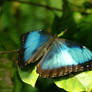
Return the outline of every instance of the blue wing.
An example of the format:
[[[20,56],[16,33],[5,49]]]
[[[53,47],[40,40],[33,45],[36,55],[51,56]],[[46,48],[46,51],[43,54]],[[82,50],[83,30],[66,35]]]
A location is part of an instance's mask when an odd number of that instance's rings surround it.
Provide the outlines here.
[[[19,53],[19,62],[20,64],[25,63],[36,53],[41,46],[43,46],[47,41],[48,43],[48,41],[50,37],[49,33],[45,31],[33,31],[35,32],[30,32],[23,35],[21,41],[22,39],[22,46]]]
[[[42,70],[44,73],[44,70],[50,70],[48,71],[53,70],[54,70],[58,68],[61,68],[67,66],[76,66],[80,64],[82,64],[88,61],[92,60],[92,52],[84,46],[81,46],[77,44],[70,41],[69,41],[62,39],[56,39],[53,43],[48,51],[48,53],[46,54],[38,65],[38,70],[37,70],[39,74]]]
[[[27,37],[26,41],[24,45],[25,50],[24,55],[24,60],[26,61],[36,52],[38,48],[42,46],[42,45],[48,41],[50,36],[44,33],[44,31],[36,31],[34,32],[30,32]]]

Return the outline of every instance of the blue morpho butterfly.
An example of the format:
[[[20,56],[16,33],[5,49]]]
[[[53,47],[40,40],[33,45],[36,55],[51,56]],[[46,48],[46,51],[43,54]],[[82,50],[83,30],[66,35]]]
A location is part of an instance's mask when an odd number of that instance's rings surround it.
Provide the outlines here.
[[[21,48],[19,52],[19,60],[18,62],[20,67],[22,67],[28,65],[28,64],[36,62],[39,58],[41,58],[40,62],[37,65],[37,73],[39,73],[39,75],[45,78],[46,77],[55,77],[69,75],[67,74],[81,72],[85,70],[92,70],[92,53],[89,49],[84,46],[79,45],[74,42],[68,40],[57,38],[56,36],[54,37],[51,36],[48,32],[44,31],[32,31],[34,32],[30,32],[23,35],[21,41]]]

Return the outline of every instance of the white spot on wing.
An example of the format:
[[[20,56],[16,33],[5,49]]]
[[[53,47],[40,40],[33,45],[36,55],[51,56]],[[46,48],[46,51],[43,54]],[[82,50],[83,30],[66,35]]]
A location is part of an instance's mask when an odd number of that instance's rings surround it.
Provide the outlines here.
[[[77,62],[76,61],[72,59],[72,57],[68,52],[67,50],[63,50],[62,52],[62,56],[64,64],[65,65],[77,65]]]

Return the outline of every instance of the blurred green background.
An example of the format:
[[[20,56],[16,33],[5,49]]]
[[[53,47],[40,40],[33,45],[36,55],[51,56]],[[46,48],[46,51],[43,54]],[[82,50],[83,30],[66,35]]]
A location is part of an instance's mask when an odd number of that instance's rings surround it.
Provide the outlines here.
[[[75,41],[82,44],[86,46],[90,49],[92,50],[92,0],[48,0],[21,0],[22,2],[11,0],[0,0],[0,52],[5,51],[11,50],[15,50],[20,48],[20,37],[23,33],[34,30],[46,30],[50,32],[53,34],[57,33],[58,34],[67,29],[68,31],[62,36],[65,38],[70,40]],[[35,88],[33,88],[29,85],[22,82],[18,74],[17,69],[17,53],[12,53],[10,54],[0,54],[0,92],[44,92],[52,92],[50,91],[57,92],[64,92],[64,90],[62,89],[60,89],[53,84],[52,84],[48,86],[43,82],[47,82],[46,80],[42,79],[40,79],[38,80]],[[29,3],[30,1],[36,3],[35,4]],[[38,5],[37,3],[40,3],[42,5]],[[54,7],[52,9],[50,8],[49,7]],[[58,8],[56,11],[55,8]],[[45,6],[50,6],[48,7],[47,7]],[[43,5],[42,7],[40,6]]]

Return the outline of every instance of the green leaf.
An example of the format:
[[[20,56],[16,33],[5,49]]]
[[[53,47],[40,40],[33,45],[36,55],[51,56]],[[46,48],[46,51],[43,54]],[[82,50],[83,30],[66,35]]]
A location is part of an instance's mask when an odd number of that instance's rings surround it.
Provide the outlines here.
[[[33,30],[37,30],[46,29],[50,26],[51,26],[52,23],[54,18],[54,14],[50,11],[42,7],[37,7],[25,4],[21,4],[21,7],[19,7],[21,11],[20,19],[18,20],[19,24],[19,26],[21,30],[18,31],[21,31],[22,29],[22,33],[25,32]],[[36,3],[43,3],[44,3],[45,6],[46,4],[47,0],[46,2],[43,0],[41,0],[38,2],[38,0],[33,1]]]
[[[23,82],[24,82],[31,85],[33,87],[34,87],[38,77],[39,76],[36,72],[36,66],[33,70],[31,69],[27,71],[24,71],[18,68],[19,74]]]
[[[62,9],[63,4],[62,0],[49,0],[50,6],[58,9]],[[61,12],[59,11],[54,11],[57,16],[60,17],[62,16],[62,10]]]
[[[55,84],[60,88],[62,88],[66,90],[66,91],[73,92],[80,92],[85,91],[90,92],[92,89],[92,71],[86,71],[88,72],[83,72],[74,76],[75,77],[67,78],[64,77],[59,80],[55,81]]]
[[[74,12],[73,15],[73,17],[75,21],[75,23],[79,23],[81,20],[83,16],[82,16],[80,12]]]

